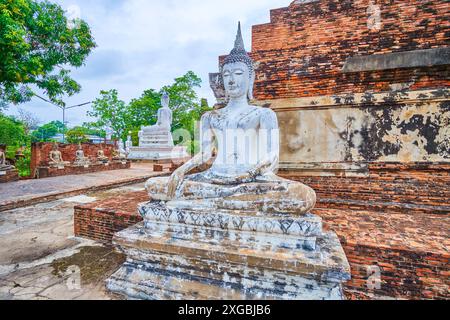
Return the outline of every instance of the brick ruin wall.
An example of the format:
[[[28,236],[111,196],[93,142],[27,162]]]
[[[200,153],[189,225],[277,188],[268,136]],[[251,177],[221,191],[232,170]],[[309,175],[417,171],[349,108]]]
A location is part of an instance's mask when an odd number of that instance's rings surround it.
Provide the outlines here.
[[[329,163],[360,162],[449,162],[450,156],[450,90],[449,46],[450,42],[450,7],[445,0],[426,1],[422,0],[341,0],[293,1],[289,7],[272,10],[270,23],[252,26],[252,56],[255,62],[256,78],[254,91],[255,99],[254,103],[272,108],[278,113],[282,137],[281,156],[282,168],[301,163],[316,164],[319,168]],[[345,68],[354,57],[364,58],[353,63],[357,71],[344,72]],[[407,57],[395,56],[406,52],[413,54]],[[438,54],[426,50],[447,50]],[[381,63],[376,63],[375,59],[381,59]]]
[[[32,174],[35,173],[38,167],[47,167],[49,162],[49,155],[53,148],[53,143],[43,142],[41,143],[33,143],[31,153],[31,165],[30,165]],[[97,153],[101,148],[104,152],[105,156],[110,158],[111,161],[112,155],[115,146],[110,144],[103,144],[83,143],[82,147],[85,156],[89,158],[93,161],[97,158]],[[75,161],[76,156],[76,152],[78,149],[78,144],[58,144],[58,150],[61,152],[63,160],[72,163]]]
[[[304,3],[295,0],[288,8],[271,10],[271,23],[253,26],[252,39],[252,53],[257,65],[257,77],[255,95],[257,100],[265,100],[332,95],[346,93],[384,92],[390,91],[395,84],[403,84],[411,90],[427,88],[441,88],[449,85],[449,70],[447,66],[385,70],[349,74],[341,72],[348,57],[448,47],[450,37],[450,8],[447,0],[339,0],[321,0]],[[370,23],[378,17],[380,24]]]
[[[450,37],[450,8],[445,0],[336,1],[321,0],[317,1],[294,1],[289,7],[272,10],[270,23],[253,27],[252,55],[256,63],[255,103],[274,109],[278,114],[281,131],[281,176],[308,184],[317,191],[318,202],[314,212],[324,219],[325,226],[338,234],[351,266],[353,279],[345,285],[347,297],[353,299],[384,298],[423,299],[449,299],[450,256],[448,250],[450,181],[449,70],[448,63],[424,67],[408,67],[357,72],[342,72],[350,57],[381,55],[410,51],[434,49],[448,46]],[[113,234],[141,220],[135,209],[138,203],[149,200],[146,192],[128,194],[75,208],[75,234],[110,244]],[[367,25],[375,9],[370,4],[380,7],[380,25]],[[380,270],[380,283],[373,283],[374,288],[367,288],[374,271]]]

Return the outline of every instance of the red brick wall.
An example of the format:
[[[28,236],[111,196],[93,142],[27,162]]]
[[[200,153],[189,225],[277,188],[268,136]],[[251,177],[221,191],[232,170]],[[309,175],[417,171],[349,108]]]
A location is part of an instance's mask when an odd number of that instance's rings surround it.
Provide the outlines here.
[[[31,153],[31,170],[32,174],[34,173],[36,168],[40,166],[47,166],[49,161],[49,154],[53,147],[53,143],[33,143]],[[98,150],[103,149],[106,156],[112,159],[112,152],[115,148],[114,145],[106,144],[99,144],[84,143],[82,146],[85,156],[90,158],[94,160],[96,159]],[[68,161],[72,163],[75,161],[75,155],[78,148],[78,144],[58,144],[58,150],[61,151],[62,155],[64,161]]]
[[[8,170],[5,175],[0,175],[0,183],[6,183],[15,181],[19,180],[19,175],[17,170],[15,169],[13,170]]]
[[[369,173],[368,177],[341,177],[301,176],[298,171],[281,170],[278,174],[286,178],[299,181],[310,186],[316,191],[318,199],[317,208],[353,209],[357,210],[390,211],[388,212],[446,214],[450,213],[450,163],[422,163],[418,164],[382,163],[369,163]]]
[[[341,71],[347,58],[358,55],[367,55],[443,47],[449,46],[450,40],[450,7],[447,0],[426,1],[422,0],[372,0],[381,10],[381,30],[370,30],[367,24],[369,0],[322,0],[301,5],[293,3],[287,8],[271,10],[271,23],[253,26],[252,37],[252,55],[257,65],[257,78],[255,88],[255,99],[264,100],[364,92],[370,90],[374,92],[389,91],[389,84],[415,82],[409,89],[440,88],[450,85],[450,68],[446,66],[427,68],[398,69],[374,72],[363,72],[344,74]]]
[[[450,255],[430,253],[425,251],[417,252],[409,250],[400,250],[375,246],[368,246],[363,244],[345,243],[343,245],[352,270],[352,280],[346,283],[345,288],[345,292],[348,299],[366,299],[390,297],[405,299],[450,299],[449,291],[449,282],[450,270],[448,266],[450,262]],[[379,283],[380,287],[368,286],[369,277],[373,275],[373,267],[379,267],[381,274]]]
[[[130,193],[90,204],[75,207],[74,212],[74,230],[75,236],[82,237],[98,241],[106,244],[111,245],[114,234],[135,224],[143,220],[137,211],[137,205],[142,202],[148,201],[148,195],[146,191]]]

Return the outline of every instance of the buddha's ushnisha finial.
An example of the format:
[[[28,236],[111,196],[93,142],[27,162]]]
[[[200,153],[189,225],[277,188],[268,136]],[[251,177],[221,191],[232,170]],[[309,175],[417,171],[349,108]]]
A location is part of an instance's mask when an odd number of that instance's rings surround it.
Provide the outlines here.
[[[235,42],[234,47],[231,51],[229,55],[225,58],[222,66],[226,64],[239,62],[243,62],[244,63],[249,67],[250,73],[254,73],[253,65],[253,61],[250,57],[245,49],[244,43],[241,30],[241,25],[239,21],[238,26],[238,28]]]
[[[239,21],[238,25],[238,29],[235,42],[234,48],[232,52],[235,51],[237,52],[242,51],[246,52],[243,39],[241,29],[241,25]]]

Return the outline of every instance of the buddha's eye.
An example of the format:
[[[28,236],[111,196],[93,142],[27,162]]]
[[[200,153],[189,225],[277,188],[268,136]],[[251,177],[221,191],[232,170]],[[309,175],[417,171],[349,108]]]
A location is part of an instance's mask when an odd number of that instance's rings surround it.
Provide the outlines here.
[[[223,75],[225,77],[231,76],[229,75],[231,74],[227,71],[228,72],[224,72]]]
[[[242,75],[244,72],[241,70],[236,70],[234,73],[237,75]]]

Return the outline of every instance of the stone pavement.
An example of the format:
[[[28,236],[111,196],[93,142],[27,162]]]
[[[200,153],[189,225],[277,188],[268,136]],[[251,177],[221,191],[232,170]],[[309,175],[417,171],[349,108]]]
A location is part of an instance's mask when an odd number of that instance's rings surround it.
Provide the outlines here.
[[[19,299],[27,300],[32,299],[54,299],[63,300],[86,299],[121,299],[113,295],[105,291],[104,280],[117,270],[124,261],[125,257],[110,247],[104,246],[97,242],[74,237],[73,214],[74,206],[102,199],[114,197],[125,192],[143,191],[145,186],[141,183],[108,190],[98,191],[6,211],[0,213],[0,300]]]
[[[46,202],[95,190],[109,189],[125,185],[142,182],[153,176],[160,175],[162,173],[153,173],[153,164],[139,163],[133,163],[131,169],[100,172],[88,174],[57,177],[43,179],[23,180],[4,184],[0,184],[0,212],[34,204]]]

